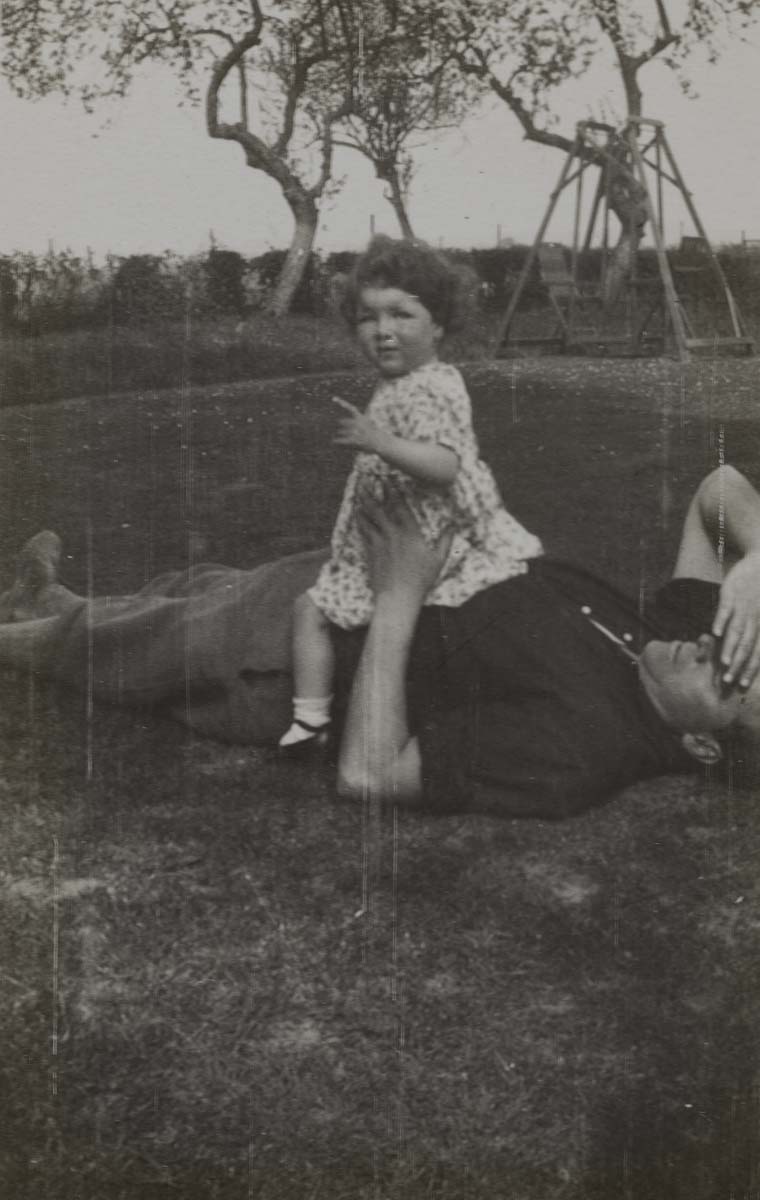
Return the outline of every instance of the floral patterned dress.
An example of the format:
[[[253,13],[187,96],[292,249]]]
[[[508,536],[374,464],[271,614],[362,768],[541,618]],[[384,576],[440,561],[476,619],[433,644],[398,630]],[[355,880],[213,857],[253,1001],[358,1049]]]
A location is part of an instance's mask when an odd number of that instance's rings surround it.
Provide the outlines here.
[[[382,484],[390,479],[407,500],[427,541],[434,544],[446,528],[454,527],[451,548],[438,579],[426,598],[424,604],[457,607],[482,589],[527,571],[527,560],[542,554],[541,542],[506,512],[490,469],[481,461],[471,419],[470,400],[460,373],[450,364],[432,361],[403,376],[382,381],[375,390],[366,413],[380,427],[403,439],[440,444],[456,452],[460,467],[452,486],[439,490],[415,480],[372,453],[358,453],[346,486],[331,539],[331,558],[323,567],[308,596],[331,622],[345,629],[369,624],[374,606],[364,543],[356,521],[358,492],[367,485],[379,494]]]

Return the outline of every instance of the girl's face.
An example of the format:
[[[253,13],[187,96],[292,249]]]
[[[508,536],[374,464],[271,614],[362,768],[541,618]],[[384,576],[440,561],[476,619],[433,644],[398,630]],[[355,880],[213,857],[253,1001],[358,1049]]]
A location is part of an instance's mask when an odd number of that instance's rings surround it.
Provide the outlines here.
[[[429,311],[414,295],[395,287],[373,286],[362,289],[357,307],[356,324],[357,337],[362,350],[384,377],[390,378],[402,376],[437,358],[437,349],[444,330],[434,321]]]

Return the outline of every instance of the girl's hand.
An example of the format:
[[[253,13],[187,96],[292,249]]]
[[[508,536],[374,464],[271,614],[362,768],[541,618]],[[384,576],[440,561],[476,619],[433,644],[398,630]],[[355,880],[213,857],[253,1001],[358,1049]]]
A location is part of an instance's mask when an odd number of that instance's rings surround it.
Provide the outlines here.
[[[340,420],[337,433],[334,439],[334,444],[345,445],[364,452],[382,454],[386,439],[385,433],[370,419],[348,402],[338,397],[333,397],[333,402],[346,411],[350,415]]]

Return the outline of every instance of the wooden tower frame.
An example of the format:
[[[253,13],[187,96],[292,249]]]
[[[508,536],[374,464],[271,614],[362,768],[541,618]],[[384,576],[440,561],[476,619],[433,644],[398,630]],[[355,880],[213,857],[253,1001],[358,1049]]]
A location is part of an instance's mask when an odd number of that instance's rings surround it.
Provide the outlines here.
[[[711,245],[669,145],[661,121],[630,116],[621,130],[597,121],[581,121],[533,243],[527,256],[496,337],[495,354],[508,352],[509,343],[555,345],[561,351],[587,352],[590,341],[598,347],[614,344],[618,353],[643,354],[648,338],[647,327],[654,312],[659,308],[663,319],[662,348],[669,339],[682,362],[689,359],[693,351],[754,354],[755,347],[742,322],[742,318],[719,261]],[[625,336],[605,337],[602,300],[609,261],[610,177],[621,162],[621,149],[626,166],[641,187],[640,197],[654,242],[659,274],[654,291],[637,279],[635,257],[627,287],[628,322]],[[665,245],[665,183],[678,190],[697,234],[691,239],[699,255],[699,267],[710,271],[724,302],[731,333],[727,336],[697,337],[679,295]],[[537,261],[557,320],[555,333],[549,337],[521,339],[513,338],[513,324],[523,292]],[[573,238],[569,267],[562,247],[550,248],[544,239],[561,194],[575,183]],[[580,257],[591,248],[598,220],[601,224],[601,278],[597,284],[585,283],[579,276]],[[600,172],[583,236],[583,178],[592,166]],[[589,323],[589,311],[595,303],[597,318]]]

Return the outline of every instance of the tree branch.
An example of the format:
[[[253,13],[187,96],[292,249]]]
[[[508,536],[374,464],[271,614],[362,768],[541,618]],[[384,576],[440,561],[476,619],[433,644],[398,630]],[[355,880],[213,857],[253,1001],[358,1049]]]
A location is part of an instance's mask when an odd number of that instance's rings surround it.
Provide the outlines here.
[[[327,114],[324,119],[321,142],[322,147],[320,175],[317,181],[311,188],[307,190],[313,199],[318,199],[322,194],[331,176],[334,141],[333,136],[333,125],[348,115],[351,110],[351,98],[347,96],[342,104]]]
[[[457,60],[462,71],[466,74],[474,75],[487,85],[510,109],[523,129],[525,138],[530,141],[564,150],[569,153],[574,144],[574,140],[565,136],[540,127],[535,122],[533,115],[528,108],[508,84],[499,80],[490,67],[483,52],[470,46],[470,53],[474,52],[480,61],[474,64],[466,59],[465,53],[457,54]]]
[[[662,29],[662,36],[666,38],[670,38],[674,36],[671,30],[669,18],[664,0],[655,0],[656,7],[658,12]]]
[[[244,37],[233,43],[228,53],[221,59],[214,62],[206,94],[206,123],[209,136],[214,137],[229,136],[219,132],[220,126],[218,118],[219,108],[219,95],[222,85],[231,71],[238,68],[248,51],[260,43],[264,20],[258,0],[250,0],[254,11],[254,26]],[[225,129],[232,128],[225,125]]]

